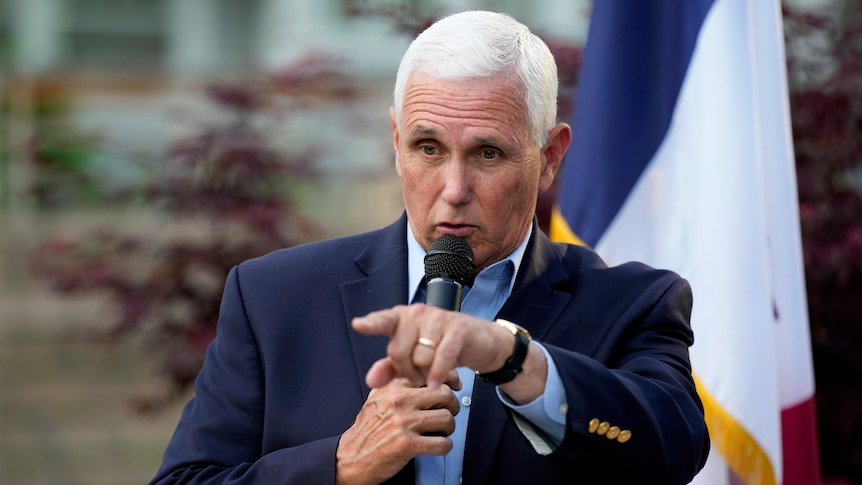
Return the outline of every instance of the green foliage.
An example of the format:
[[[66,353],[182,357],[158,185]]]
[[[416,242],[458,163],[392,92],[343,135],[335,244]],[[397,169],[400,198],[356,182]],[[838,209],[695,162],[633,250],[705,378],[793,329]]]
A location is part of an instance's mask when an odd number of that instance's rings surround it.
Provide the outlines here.
[[[59,88],[49,83],[34,82],[33,87],[33,134],[26,151],[27,158],[33,169],[33,180],[30,186],[30,194],[36,207],[40,209],[58,209],[66,207],[92,204],[101,200],[103,185],[98,173],[95,169],[94,158],[98,149],[98,141],[95,136],[84,132],[74,126],[69,119],[72,108],[69,104],[67,95]]]

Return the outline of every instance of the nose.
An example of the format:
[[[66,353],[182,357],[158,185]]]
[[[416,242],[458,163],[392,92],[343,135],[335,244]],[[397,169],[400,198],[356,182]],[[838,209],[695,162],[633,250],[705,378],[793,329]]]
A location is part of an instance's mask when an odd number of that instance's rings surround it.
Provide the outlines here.
[[[469,166],[467,162],[458,156],[453,156],[445,165],[443,170],[444,184],[441,196],[446,203],[452,205],[462,205],[470,201],[472,194],[472,185]]]

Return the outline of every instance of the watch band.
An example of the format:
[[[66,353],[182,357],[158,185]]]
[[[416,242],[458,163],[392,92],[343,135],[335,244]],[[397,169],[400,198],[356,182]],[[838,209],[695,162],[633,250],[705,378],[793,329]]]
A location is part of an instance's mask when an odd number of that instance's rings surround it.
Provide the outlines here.
[[[523,364],[527,355],[531,338],[530,334],[526,329],[511,322],[501,319],[497,319],[493,323],[503,327],[511,331],[515,337],[515,341],[512,353],[501,368],[495,371],[483,373],[476,372],[476,377],[490,383],[497,385],[503,384],[512,381],[517,375],[523,371]]]

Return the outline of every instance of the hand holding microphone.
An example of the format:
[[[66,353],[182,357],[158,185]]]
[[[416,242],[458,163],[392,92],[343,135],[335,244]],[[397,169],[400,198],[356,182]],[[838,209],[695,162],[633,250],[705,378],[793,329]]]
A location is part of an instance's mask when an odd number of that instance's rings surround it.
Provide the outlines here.
[[[426,272],[426,304],[405,305],[374,312],[353,320],[353,326],[359,333],[388,335],[391,339],[387,349],[387,357],[376,362],[366,375],[366,382],[371,388],[381,387],[396,377],[405,377],[415,385],[427,384],[431,389],[451,380],[457,366],[466,366],[478,371],[493,370],[499,367],[508,355],[511,345],[501,345],[499,329],[478,318],[453,311],[459,308],[463,286],[472,280],[473,265],[471,248],[463,239],[448,235],[437,239],[431,245],[425,258]]]
[[[354,477],[376,483],[392,476],[408,461],[418,455],[444,455],[452,449],[452,442],[448,437],[454,430],[454,418],[461,406],[451,391],[460,389],[460,381],[454,369],[447,373],[434,385],[425,386],[425,372],[413,362],[417,359],[426,367],[431,365],[438,345],[437,337],[422,335],[416,322],[422,321],[429,311],[434,319],[450,314],[442,309],[458,311],[464,284],[472,278],[473,267],[472,250],[463,239],[453,236],[445,236],[433,242],[425,258],[426,278],[426,304],[384,310],[353,321],[354,328],[363,333],[385,333],[391,336],[388,356],[374,364],[366,379],[372,390],[354,423],[343,435],[337,451],[339,474],[347,483]],[[407,342],[403,359],[398,356],[403,342]],[[379,332],[384,322],[387,328]]]

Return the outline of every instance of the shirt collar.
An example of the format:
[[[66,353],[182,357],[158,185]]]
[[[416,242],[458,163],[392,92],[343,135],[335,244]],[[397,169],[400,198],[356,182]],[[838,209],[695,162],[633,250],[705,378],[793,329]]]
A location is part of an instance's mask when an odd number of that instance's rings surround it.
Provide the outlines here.
[[[415,238],[411,227],[408,221],[407,234],[408,262],[408,290],[407,301],[411,303],[425,275],[424,258],[426,252]],[[517,248],[500,262],[507,260],[512,262],[514,269],[509,284],[509,292],[513,288],[516,274],[517,275],[533,229],[532,223],[527,233]],[[498,262],[482,270],[483,272],[501,263]]]

